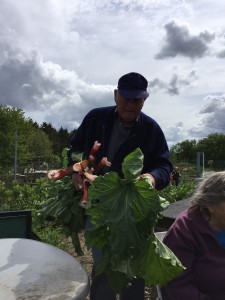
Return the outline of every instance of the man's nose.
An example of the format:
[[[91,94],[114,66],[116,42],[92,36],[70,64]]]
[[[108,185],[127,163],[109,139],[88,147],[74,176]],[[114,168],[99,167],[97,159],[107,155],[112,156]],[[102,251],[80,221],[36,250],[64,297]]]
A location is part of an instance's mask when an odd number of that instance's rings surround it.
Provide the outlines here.
[[[136,104],[136,99],[130,98],[128,100],[127,98],[127,102],[129,105],[133,105]]]

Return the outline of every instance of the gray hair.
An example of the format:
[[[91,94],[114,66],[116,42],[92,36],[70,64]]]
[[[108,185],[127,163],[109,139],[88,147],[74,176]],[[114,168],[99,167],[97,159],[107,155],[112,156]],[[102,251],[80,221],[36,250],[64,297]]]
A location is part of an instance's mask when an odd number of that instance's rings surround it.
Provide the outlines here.
[[[221,203],[221,202],[225,202],[225,171],[220,171],[222,172],[212,172],[205,175],[203,179],[199,184],[196,189],[196,190],[190,199],[190,209],[194,208],[198,208],[202,211],[205,212],[210,218],[210,212],[209,214],[208,206],[215,206]]]

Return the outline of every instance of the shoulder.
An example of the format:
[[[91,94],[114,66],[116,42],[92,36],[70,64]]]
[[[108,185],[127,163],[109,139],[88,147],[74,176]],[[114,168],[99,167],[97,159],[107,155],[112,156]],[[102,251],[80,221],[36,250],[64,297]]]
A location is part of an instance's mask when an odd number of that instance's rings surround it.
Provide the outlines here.
[[[175,231],[177,233],[181,231],[182,233],[187,232],[190,230],[190,226],[192,226],[192,218],[188,209],[186,210],[185,210],[178,215],[175,220],[171,227],[168,230],[168,234],[174,234]]]
[[[183,211],[177,216],[176,221],[177,222],[187,222],[191,219],[191,215],[192,215],[188,209],[187,209]]]
[[[110,106],[108,107],[103,107],[95,108],[89,111],[84,118],[83,122],[89,124],[91,122],[99,122],[99,121],[103,122],[108,119],[114,115],[115,107],[116,106]]]
[[[152,118],[144,113],[142,112],[141,112],[139,117],[140,123],[141,124],[146,127],[149,128],[163,132],[162,131],[162,130],[160,126],[157,121]]]
[[[194,228],[194,232],[198,227],[197,231],[199,229],[199,225],[201,228],[204,221],[204,220],[201,214],[198,209],[186,209],[177,216],[173,224],[169,230],[171,229],[171,231],[175,230],[176,231],[182,231],[183,233],[193,231]]]
[[[115,106],[110,106],[106,107],[103,107],[95,108],[89,111],[90,112],[86,115],[89,116],[104,115],[106,113],[113,113],[115,110]]]
[[[162,130],[160,126],[154,119],[142,112],[141,111],[139,118],[139,124],[140,128],[145,131],[147,135],[150,135],[155,136],[156,139],[162,140],[163,138],[165,139],[163,130]]]
[[[181,243],[183,240],[187,240],[192,239],[190,233],[192,225],[192,224],[189,212],[190,211],[186,210],[182,212],[176,217],[176,218],[174,222],[168,230],[166,235],[164,239],[164,243],[170,248],[173,249],[176,247],[177,243]]]
[[[155,126],[159,126],[159,125],[154,119],[142,112],[141,111],[139,118],[141,122],[145,122],[146,124],[150,124]]]

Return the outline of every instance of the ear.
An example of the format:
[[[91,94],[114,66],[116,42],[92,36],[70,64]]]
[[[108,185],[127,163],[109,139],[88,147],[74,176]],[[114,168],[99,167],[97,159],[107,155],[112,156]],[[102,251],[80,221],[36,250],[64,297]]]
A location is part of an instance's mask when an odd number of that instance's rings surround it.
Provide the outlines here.
[[[117,105],[118,90],[119,89],[115,89],[114,92],[114,99]]]
[[[215,213],[214,212],[213,206],[207,206],[208,209],[211,214]]]

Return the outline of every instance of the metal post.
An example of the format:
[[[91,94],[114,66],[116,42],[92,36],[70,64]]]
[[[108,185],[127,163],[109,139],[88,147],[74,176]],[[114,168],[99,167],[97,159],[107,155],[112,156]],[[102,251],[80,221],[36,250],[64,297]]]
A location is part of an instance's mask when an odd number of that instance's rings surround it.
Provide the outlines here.
[[[201,153],[199,152],[197,152],[197,170],[196,177],[199,178],[200,176],[200,159]]]
[[[202,177],[204,177],[205,161],[204,154],[204,152],[202,152],[202,153]]]
[[[17,139],[18,133],[16,129],[15,133],[14,142],[14,180],[16,180],[17,168]]]

